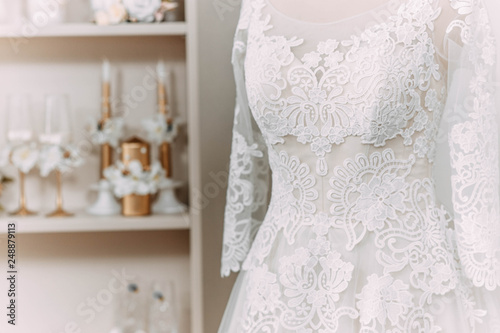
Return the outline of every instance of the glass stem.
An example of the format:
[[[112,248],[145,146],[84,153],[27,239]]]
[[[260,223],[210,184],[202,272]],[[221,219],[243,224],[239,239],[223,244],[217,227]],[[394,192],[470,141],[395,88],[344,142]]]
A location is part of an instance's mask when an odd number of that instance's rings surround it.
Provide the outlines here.
[[[19,171],[19,175],[20,193],[20,209],[25,209],[26,207],[25,188],[25,173],[24,173],[21,171]]]
[[[58,210],[62,210],[62,176],[60,171],[58,170],[56,170],[57,186],[57,206]]]

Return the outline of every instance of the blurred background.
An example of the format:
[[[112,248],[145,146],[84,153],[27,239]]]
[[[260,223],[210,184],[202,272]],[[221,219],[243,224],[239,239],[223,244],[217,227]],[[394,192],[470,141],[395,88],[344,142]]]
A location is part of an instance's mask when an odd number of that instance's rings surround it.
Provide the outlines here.
[[[0,247],[0,273],[8,277],[8,259],[9,223],[15,223],[16,296],[7,297],[10,283],[6,278],[0,278],[1,332],[46,333],[149,332],[216,332],[235,277],[221,279],[219,271],[222,242],[222,228],[235,92],[230,56],[234,31],[239,14],[240,2],[236,0],[177,1],[129,0],[0,0],[0,152],[9,156],[0,171],[6,182],[1,184]],[[171,174],[169,178],[178,183],[172,192],[185,211],[125,216],[121,210],[110,215],[89,213],[88,209],[97,199],[102,160],[101,146],[94,137],[106,121],[105,102],[108,98],[111,117],[123,119],[124,127],[113,155],[113,161],[121,160],[122,143],[135,135],[149,144],[150,163],[143,164],[145,174],[161,156],[158,143],[150,138],[155,129],[144,127],[144,120],[153,118],[161,108],[159,88],[161,82],[167,97],[168,118],[178,124],[178,132],[169,144]],[[47,217],[57,206],[58,189],[56,165],[46,177],[41,175],[40,159],[49,160],[42,150],[48,136],[61,138],[56,144],[71,144],[83,161],[62,172],[62,196],[64,209],[75,215],[66,217]],[[9,325],[6,308],[13,297],[16,303],[16,326]],[[37,214],[28,217],[9,215],[22,206],[23,188],[27,208]],[[49,102],[51,96],[63,97],[66,105],[55,111]],[[12,157],[20,143],[32,150],[19,153],[21,164],[16,164]],[[21,177],[20,166],[35,160],[29,152],[37,155],[38,161]],[[151,208],[159,195],[164,189],[151,192]],[[108,96],[103,88],[107,82],[110,88]],[[12,100],[29,101],[20,106]]]

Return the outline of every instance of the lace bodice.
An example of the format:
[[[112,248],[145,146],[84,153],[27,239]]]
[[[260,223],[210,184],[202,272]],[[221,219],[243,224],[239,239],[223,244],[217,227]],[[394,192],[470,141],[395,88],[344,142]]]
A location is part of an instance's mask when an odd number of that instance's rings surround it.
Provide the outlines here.
[[[341,316],[360,319],[364,332],[405,332],[418,321],[427,328],[420,332],[437,332],[441,330],[427,312],[434,295],[445,295],[452,291],[473,303],[470,286],[490,291],[500,288],[500,228],[498,186],[498,142],[493,84],[496,67],[495,42],[488,21],[487,10],[480,1],[436,0],[397,0],[347,19],[318,24],[296,20],[281,13],[267,0],[245,0],[232,52],[238,91],[225,222],[222,275],[242,269],[255,272],[253,297],[261,297],[262,310],[283,306],[285,327],[290,330],[308,327],[320,332],[336,332]],[[436,194],[435,160],[441,144],[448,144],[452,204],[445,208]],[[369,246],[373,258],[365,286],[355,292],[348,289],[357,259],[355,253],[363,253]],[[369,296],[382,291],[391,293],[393,308],[386,311],[383,319],[373,313],[375,307]],[[329,306],[304,301],[309,307],[304,317],[290,309],[302,304],[299,294],[309,298],[319,297],[321,292]],[[333,305],[343,293],[350,293],[358,301],[354,307],[337,307]],[[467,315],[472,327],[485,314],[470,304]],[[323,287],[305,288],[312,280],[324,283]]]

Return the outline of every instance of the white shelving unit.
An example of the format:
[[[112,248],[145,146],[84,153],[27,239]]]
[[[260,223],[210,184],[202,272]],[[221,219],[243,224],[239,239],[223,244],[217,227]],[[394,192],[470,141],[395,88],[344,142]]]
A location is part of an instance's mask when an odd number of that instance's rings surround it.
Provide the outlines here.
[[[0,26],[0,38],[9,38],[24,37],[28,38],[47,37],[113,37],[122,36],[126,37],[135,36],[182,36],[187,34],[188,29],[186,23],[182,22],[170,22],[166,23],[154,23],[150,24],[144,23],[126,23],[118,25],[102,26],[98,26],[92,23],[70,23],[58,25],[47,26],[40,28],[33,32],[28,32],[19,27],[11,26]]]
[[[194,193],[201,187],[199,139],[198,106],[196,0],[185,0],[185,22],[173,22],[158,24],[124,24],[113,26],[99,26],[89,23],[71,23],[41,28],[34,35],[24,36],[22,29],[8,26],[0,26],[0,49],[8,50],[11,38],[24,38],[29,42],[21,44],[24,53],[20,56],[12,54],[2,61],[7,62],[3,67],[13,71],[6,76],[18,81],[16,69],[23,71],[26,67],[42,73],[53,71],[54,76],[39,74],[25,87],[35,93],[39,89],[55,89],[60,86],[55,81],[66,75],[46,67],[54,63],[63,71],[70,72],[67,87],[81,110],[89,110],[88,95],[80,98],[76,79],[70,77],[80,75],[78,84],[85,85],[89,79],[87,56],[96,64],[95,73],[100,73],[101,48],[108,53],[115,53],[119,63],[137,72],[134,77],[123,72],[120,76],[122,80],[130,80],[130,87],[120,85],[123,92],[134,88],[141,78],[137,68],[151,67],[162,53],[168,53],[177,76],[176,84],[181,84],[174,91],[178,106],[187,122],[186,135],[189,139],[189,145],[184,141],[184,157],[179,157],[181,167],[177,167],[188,185],[183,191],[183,198],[195,202]],[[199,211],[193,210],[185,214],[169,215],[154,215],[146,217],[96,217],[81,213],[88,201],[68,211],[77,211],[74,217],[64,218],[47,218],[42,214],[26,218],[9,217],[4,213],[0,218],[0,238],[5,235],[8,223],[15,221],[20,235],[20,248],[29,247],[22,242],[23,237],[35,243],[33,247],[44,246],[45,239],[50,239],[55,245],[61,253],[70,253],[71,243],[66,241],[67,237],[87,240],[89,235],[96,234],[116,239],[113,244],[129,240],[128,232],[141,234],[137,244],[123,244],[125,257],[116,258],[116,266],[128,264],[140,273],[161,276],[165,271],[174,272],[179,284],[179,291],[183,307],[178,311],[181,315],[181,333],[203,333],[202,298],[201,234]],[[62,183],[65,203],[80,202],[85,197],[75,189],[95,181],[97,169],[94,164]],[[45,206],[47,202],[53,202],[53,183],[49,180],[41,181],[36,174],[27,179],[27,192],[40,210],[51,209]],[[109,318],[102,318],[89,324],[83,323],[82,333],[103,331],[111,329]],[[71,269],[73,262],[69,254],[54,261],[61,261],[60,266],[50,266],[68,279],[73,279]],[[105,264],[93,266],[92,262],[100,260],[91,250],[77,269],[102,270],[103,277],[107,273]],[[37,270],[36,254],[33,258],[25,261],[23,281],[38,277],[25,274],[42,274],[46,268]],[[54,319],[45,323],[47,331],[60,331],[65,313],[58,313]],[[187,238],[188,244],[160,245],[157,238],[161,234],[176,238],[178,243]],[[5,83],[4,90],[16,91],[24,88],[24,82],[31,76],[25,71],[23,82]],[[71,308],[84,295],[67,297],[67,307]],[[138,42],[144,43],[151,54],[138,52],[135,48]],[[147,248],[136,248],[141,253],[150,253],[146,258],[133,254],[134,245]],[[22,314],[27,317],[30,310],[34,313],[36,304],[31,304]],[[69,321],[83,319],[71,312],[67,316]],[[65,291],[53,297],[65,300]],[[101,87],[88,87],[97,95]],[[50,257],[42,257],[50,265],[55,265]],[[132,40],[128,53],[126,36]],[[98,108],[100,104],[98,98],[92,102]],[[93,285],[88,290],[98,289],[100,285]],[[103,245],[103,252],[112,251]],[[86,50],[81,52],[74,50],[80,47]],[[152,241],[148,246],[147,237],[151,237]],[[51,190],[45,190],[48,184],[52,186]],[[57,48],[65,49],[60,55]],[[155,253],[160,246],[163,252]],[[33,193],[39,193],[34,201]],[[49,253],[53,250],[49,247],[45,252]],[[107,256],[113,258],[115,251]],[[180,237],[187,232],[189,237]],[[138,120],[132,117],[132,124]],[[80,190],[86,192],[88,187]]]
[[[11,221],[17,221],[17,233],[26,234],[53,233],[103,232],[139,231],[160,230],[190,230],[190,219],[189,214],[159,215],[155,215],[147,217],[100,217],[90,216],[84,213],[77,213],[76,216],[56,219],[37,216],[33,216],[21,219],[17,218],[3,218],[1,222],[2,233],[5,233],[7,229],[6,225]]]

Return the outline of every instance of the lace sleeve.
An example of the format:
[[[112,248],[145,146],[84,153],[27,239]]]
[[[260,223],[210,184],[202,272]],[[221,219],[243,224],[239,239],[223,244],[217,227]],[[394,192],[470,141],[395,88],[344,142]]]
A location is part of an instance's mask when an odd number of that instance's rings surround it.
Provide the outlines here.
[[[447,127],[451,173],[451,190],[458,255],[465,274],[475,286],[489,290],[500,290],[500,237],[499,172],[498,115],[500,111],[498,97],[496,44],[493,27],[489,18],[490,11],[487,3],[480,0],[445,0],[457,15],[450,21],[446,30],[446,50],[448,63],[448,97],[444,121]]]
[[[221,276],[228,276],[231,271],[238,272],[242,262],[246,257],[257,231],[261,224],[267,208],[269,168],[266,148],[261,134],[251,115],[248,104],[245,86],[244,62],[246,53],[246,44],[247,32],[251,11],[249,1],[243,0],[239,22],[236,30],[232,54],[232,62],[236,86],[236,101],[234,121],[227,196],[224,220],[223,251],[222,255]]]

